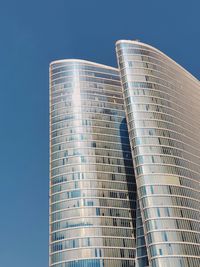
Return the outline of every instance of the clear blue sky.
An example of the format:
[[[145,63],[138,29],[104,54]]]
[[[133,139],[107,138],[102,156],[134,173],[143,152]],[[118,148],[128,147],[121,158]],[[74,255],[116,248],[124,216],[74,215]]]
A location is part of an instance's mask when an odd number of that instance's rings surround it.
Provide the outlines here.
[[[0,222],[0,267],[48,267],[48,261],[48,123],[48,66],[50,61],[63,58],[81,58],[115,66],[116,62],[114,46],[116,39],[139,39],[158,48],[180,63],[199,78],[200,62],[199,58],[200,38],[199,16],[200,4],[199,0],[105,0],[36,0],[32,1],[24,0],[2,0],[0,8],[0,97],[0,117],[1,125],[0,134],[1,146],[0,161],[1,175],[0,198],[1,217]]]

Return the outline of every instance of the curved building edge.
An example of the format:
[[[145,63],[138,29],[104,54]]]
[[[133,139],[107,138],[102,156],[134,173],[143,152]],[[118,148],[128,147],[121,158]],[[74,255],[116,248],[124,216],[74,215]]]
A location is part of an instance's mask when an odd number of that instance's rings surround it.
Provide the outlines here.
[[[162,55],[163,56],[172,63],[174,64],[183,71],[184,71],[187,76],[191,78],[196,82],[199,84],[200,82],[198,79],[182,66],[173,59],[166,54],[160,50],[146,43],[141,42],[136,40],[117,40],[115,44],[116,46],[120,44],[127,43],[138,45],[149,48],[150,49]]]
[[[117,68],[110,66],[109,66],[105,64],[97,63],[92,61],[81,59],[75,59],[71,58],[73,59],[63,59],[51,61],[49,65],[50,67],[55,64],[64,63],[70,63],[70,62],[74,63],[78,63],[89,64],[95,66],[101,67],[107,69],[118,71],[119,71],[118,68]]]

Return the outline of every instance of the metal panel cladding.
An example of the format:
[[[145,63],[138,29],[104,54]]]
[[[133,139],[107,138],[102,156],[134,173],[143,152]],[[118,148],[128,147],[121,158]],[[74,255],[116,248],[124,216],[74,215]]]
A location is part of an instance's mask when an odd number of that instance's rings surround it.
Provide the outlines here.
[[[50,267],[133,267],[135,252],[135,224],[136,194],[133,165],[124,109],[120,79],[118,70],[107,66],[81,60],[63,60],[52,62],[50,66]]]
[[[167,267],[171,266],[182,267],[200,266],[200,226],[199,222],[200,216],[200,103],[200,83],[196,78],[167,56],[155,48],[137,41],[122,41],[117,42],[116,47],[125,103],[125,108],[136,175],[136,181],[149,261],[151,267]],[[138,260],[138,266],[143,266]]]

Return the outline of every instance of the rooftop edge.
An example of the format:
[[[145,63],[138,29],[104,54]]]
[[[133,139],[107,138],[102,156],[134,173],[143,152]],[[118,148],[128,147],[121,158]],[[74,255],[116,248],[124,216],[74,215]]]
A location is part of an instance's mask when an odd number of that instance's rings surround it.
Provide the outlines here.
[[[53,64],[62,63],[73,62],[77,63],[76,62],[89,64],[92,65],[100,67],[114,70],[119,72],[119,69],[114,67],[98,63],[86,60],[80,59],[59,59],[61,60],[57,60],[50,62],[50,66],[49,64],[50,68]]]
[[[151,49],[157,52],[158,53],[159,53],[165,57],[170,61],[173,63],[182,70],[183,70],[188,77],[189,75],[191,79],[192,78],[197,82],[199,83],[199,80],[193,75],[178,63],[163,52],[156,48],[148,44],[141,42],[137,40],[117,40],[115,44],[116,46],[121,43],[129,43],[143,46]]]

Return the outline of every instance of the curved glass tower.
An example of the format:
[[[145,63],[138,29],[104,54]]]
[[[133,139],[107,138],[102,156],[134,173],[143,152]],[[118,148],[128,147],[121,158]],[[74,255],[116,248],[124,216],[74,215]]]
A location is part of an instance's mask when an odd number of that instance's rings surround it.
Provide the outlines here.
[[[116,48],[125,104],[125,108],[133,159],[135,168],[137,189],[147,250],[149,265],[153,267],[195,267],[200,266],[200,162],[200,82],[174,61],[158,50],[148,45],[135,41],[117,41]],[[137,265],[142,267],[141,255],[137,255]],[[136,243],[137,247],[142,244]]]
[[[121,86],[118,70],[110,67],[82,60],[62,60],[52,62],[50,66],[50,267],[134,267],[135,226],[136,193],[133,168],[128,133],[126,125]]]

